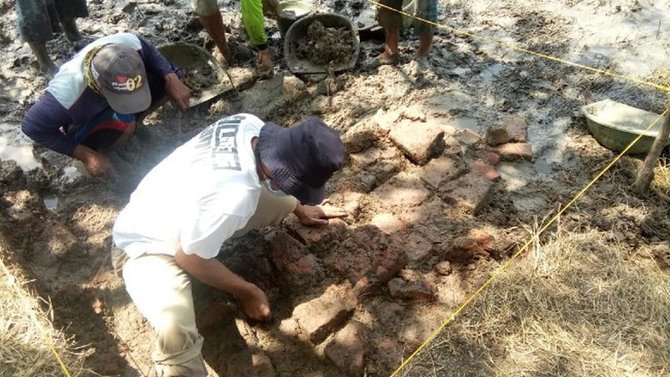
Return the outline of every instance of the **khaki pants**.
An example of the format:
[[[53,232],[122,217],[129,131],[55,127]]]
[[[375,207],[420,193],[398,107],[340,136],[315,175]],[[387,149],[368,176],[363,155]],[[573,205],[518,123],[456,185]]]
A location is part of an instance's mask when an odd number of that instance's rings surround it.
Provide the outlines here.
[[[201,351],[203,340],[196,327],[190,278],[176,263],[173,256],[156,254],[145,254],[130,260],[121,249],[112,248],[112,263],[116,272],[122,272],[127,291],[139,310],[147,319],[156,332],[157,337],[152,356],[157,374],[161,377],[185,376],[194,377],[206,376],[207,374]],[[245,234],[251,230],[277,224],[294,210],[298,201],[290,196],[277,196],[263,188],[257,210],[245,227],[235,233],[234,238]]]

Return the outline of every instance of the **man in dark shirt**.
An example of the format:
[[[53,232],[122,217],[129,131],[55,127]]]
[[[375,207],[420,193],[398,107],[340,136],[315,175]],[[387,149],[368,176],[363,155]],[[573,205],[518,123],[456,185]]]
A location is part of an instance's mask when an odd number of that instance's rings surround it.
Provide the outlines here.
[[[81,161],[91,175],[110,179],[114,173],[113,166],[104,152],[123,142],[134,132],[137,119],[152,105],[160,105],[166,96],[179,108],[187,109],[191,92],[179,79],[173,66],[146,40],[131,33],[121,33],[101,38],[88,45],[62,66],[50,82],[44,94],[27,112],[22,123],[22,131],[38,144]]]

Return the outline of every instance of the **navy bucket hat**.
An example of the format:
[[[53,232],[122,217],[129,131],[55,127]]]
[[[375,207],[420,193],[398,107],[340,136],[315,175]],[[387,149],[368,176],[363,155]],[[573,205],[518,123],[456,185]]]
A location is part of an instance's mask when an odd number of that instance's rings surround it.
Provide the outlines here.
[[[294,196],[302,203],[308,205],[316,205],[322,202],[325,196],[325,184],[332,175],[342,167],[345,157],[345,149],[338,133],[316,117],[310,117],[304,122],[294,127],[286,128],[270,122],[264,124],[260,131],[258,146],[261,160],[270,171],[272,181],[283,191]]]

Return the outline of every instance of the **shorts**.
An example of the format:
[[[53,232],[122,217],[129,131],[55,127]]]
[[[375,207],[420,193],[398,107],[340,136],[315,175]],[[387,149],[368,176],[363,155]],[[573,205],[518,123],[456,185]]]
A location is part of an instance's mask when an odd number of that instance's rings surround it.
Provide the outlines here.
[[[192,0],[192,6],[198,16],[204,16],[211,15],[219,11],[217,0]]]
[[[59,23],[59,19],[72,19],[89,16],[85,0],[56,0],[52,1],[40,0],[15,0],[19,32],[26,41],[35,42],[45,42],[53,39],[53,34],[61,31]]]
[[[134,130],[135,115],[116,114],[111,108],[107,108],[81,127],[71,127],[67,133],[73,133],[73,139],[78,143],[97,151],[102,151],[112,146],[123,134]]]
[[[382,27],[387,28],[394,28],[398,29],[402,28],[404,15],[393,10],[382,7],[377,7],[377,20]],[[414,10],[414,15],[419,18],[435,23],[437,20],[437,0],[414,0],[415,5]],[[417,19],[413,19],[413,24],[415,33],[420,36],[432,36],[435,31],[435,25]],[[403,10],[403,0],[379,0],[380,3],[398,11]]]

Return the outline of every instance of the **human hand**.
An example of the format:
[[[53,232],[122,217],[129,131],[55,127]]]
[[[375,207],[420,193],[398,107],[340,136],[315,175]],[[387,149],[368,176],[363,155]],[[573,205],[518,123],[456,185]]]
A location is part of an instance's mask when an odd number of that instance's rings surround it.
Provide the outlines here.
[[[82,145],[78,145],[73,152],[73,157],[81,161],[89,174],[96,177],[99,177],[110,180],[114,179],[116,174],[110,159],[104,155],[92,149]]]
[[[189,102],[191,95],[191,91],[178,77],[175,73],[170,73],[165,76],[165,90],[171,102],[177,107],[185,111],[189,106]]]
[[[86,169],[91,175],[109,180],[113,180],[115,178],[116,174],[110,159],[104,155],[97,153],[99,154],[94,155],[87,159],[84,163]]]
[[[294,212],[302,224],[308,226],[314,226],[327,225],[330,218],[339,218],[348,216],[344,210],[333,207],[310,206],[298,204]]]
[[[249,283],[249,288],[244,293],[239,296],[245,314],[251,318],[257,320],[268,321],[272,318],[270,306],[268,299],[265,293],[259,288],[256,285]]]

